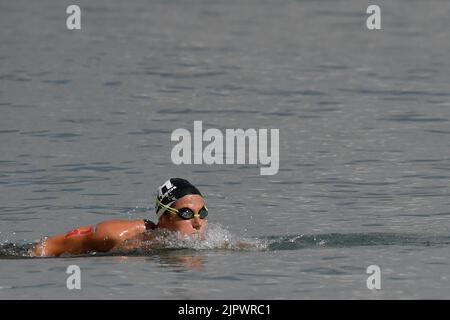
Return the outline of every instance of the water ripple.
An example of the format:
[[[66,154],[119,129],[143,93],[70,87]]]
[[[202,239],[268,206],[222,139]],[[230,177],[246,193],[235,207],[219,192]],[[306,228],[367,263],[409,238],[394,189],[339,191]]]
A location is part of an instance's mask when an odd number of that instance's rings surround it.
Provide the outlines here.
[[[362,94],[367,94],[381,96],[385,95],[400,96],[450,96],[450,93],[446,92],[434,92],[430,91],[410,90],[384,90],[368,89],[364,88],[360,89],[356,89],[340,88],[339,91],[346,92]]]

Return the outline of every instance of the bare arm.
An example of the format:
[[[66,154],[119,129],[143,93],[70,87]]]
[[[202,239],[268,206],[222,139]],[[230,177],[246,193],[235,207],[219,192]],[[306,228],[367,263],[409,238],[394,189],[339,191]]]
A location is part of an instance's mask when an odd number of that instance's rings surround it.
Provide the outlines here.
[[[58,256],[64,253],[75,254],[81,254],[95,251],[100,252],[105,252],[110,250],[124,241],[137,235],[145,231],[145,225],[142,220],[128,221],[130,220],[108,220],[93,226],[89,225],[80,227],[72,230],[64,234],[59,234],[51,237],[45,238],[38,243],[32,250],[31,255],[40,257],[49,256]]]

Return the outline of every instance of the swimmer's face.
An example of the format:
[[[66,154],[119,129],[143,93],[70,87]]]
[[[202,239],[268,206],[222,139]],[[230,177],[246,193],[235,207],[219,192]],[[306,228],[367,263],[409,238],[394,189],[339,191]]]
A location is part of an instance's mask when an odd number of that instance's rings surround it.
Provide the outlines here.
[[[201,219],[200,217],[196,216],[191,219],[187,220],[182,218],[177,215],[165,212],[161,217],[159,223],[160,227],[168,229],[172,231],[178,231],[186,235],[190,235],[196,233],[203,233],[207,225],[207,218]],[[187,208],[191,209],[196,215],[199,211],[205,204],[203,197],[199,195],[186,195],[175,202],[172,207],[176,209]]]

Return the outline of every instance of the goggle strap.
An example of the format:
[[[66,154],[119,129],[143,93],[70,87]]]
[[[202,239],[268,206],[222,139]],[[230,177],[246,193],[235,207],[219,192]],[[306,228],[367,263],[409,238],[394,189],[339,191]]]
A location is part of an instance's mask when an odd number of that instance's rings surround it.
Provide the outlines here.
[[[178,210],[173,208],[169,206],[164,204],[157,199],[156,200],[158,205],[164,208],[171,213],[177,214],[178,212]]]
[[[156,200],[157,204],[162,207],[166,209],[170,213],[174,214],[178,214],[179,210],[171,207],[167,205],[164,204],[157,199]],[[202,216],[198,213],[194,213],[193,216],[194,217],[200,217]],[[208,210],[206,206],[204,206],[205,209],[208,213]]]

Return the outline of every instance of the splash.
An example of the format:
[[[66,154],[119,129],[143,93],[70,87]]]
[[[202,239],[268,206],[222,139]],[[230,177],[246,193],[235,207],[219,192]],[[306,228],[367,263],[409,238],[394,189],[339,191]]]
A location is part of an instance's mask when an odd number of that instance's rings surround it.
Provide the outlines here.
[[[238,250],[263,250],[267,248],[267,242],[255,239],[245,238],[241,238],[231,233],[219,224],[209,224],[203,235],[197,234],[188,236],[184,235],[179,232],[175,232],[162,229],[153,231],[151,240],[143,240],[138,251],[145,252],[164,249],[182,249],[205,250],[217,249]]]
[[[0,245],[0,259],[14,259],[31,258],[30,255],[30,250],[34,244],[30,243],[21,244],[11,243],[3,243],[1,244]]]

